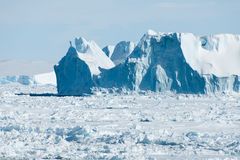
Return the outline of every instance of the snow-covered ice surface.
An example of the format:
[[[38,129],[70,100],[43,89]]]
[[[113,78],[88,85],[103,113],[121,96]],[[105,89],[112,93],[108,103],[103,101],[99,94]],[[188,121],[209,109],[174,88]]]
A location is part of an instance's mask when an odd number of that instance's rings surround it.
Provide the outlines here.
[[[190,33],[180,33],[181,45],[182,50],[187,62],[189,63],[192,68],[202,74],[214,74],[219,77],[229,76],[234,75],[240,75],[240,65],[239,61],[240,57],[240,35],[228,34],[222,34],[206,36],[197,36]]]
[[[0,85],[0,158],[36,158],[91,159],[201,159],[236,159],[240,158],[240,94],[196,95],[188,95],[168,93],[137,93],[133,92],[129,93],[113,93],[109,94],[101,92],[97,92],[93,95],[84,97],[59,97],[55,96],[56,90],[53,86],[27,86],[16,84],[8,84],[4,85]]]

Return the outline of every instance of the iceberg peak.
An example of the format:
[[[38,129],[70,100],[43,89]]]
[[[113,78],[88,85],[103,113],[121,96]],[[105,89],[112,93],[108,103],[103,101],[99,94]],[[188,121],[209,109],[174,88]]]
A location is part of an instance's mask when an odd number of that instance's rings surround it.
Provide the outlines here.
[[[68,50],[67,55],[71,57],[75,57],[79,55],[78,54],[76,50],[73,46],[70,46]]]
[[[154,36],[157,35],[157,32],[153,31],[155,30],[149,29],[146,34],[150,36]]]
[[[75,42],[76,50],[81,53],[86,53],[88,49],[88,45],[89,47],[88,42],[85,38],[81,37],[78,37],[80,38],[75,38]]]

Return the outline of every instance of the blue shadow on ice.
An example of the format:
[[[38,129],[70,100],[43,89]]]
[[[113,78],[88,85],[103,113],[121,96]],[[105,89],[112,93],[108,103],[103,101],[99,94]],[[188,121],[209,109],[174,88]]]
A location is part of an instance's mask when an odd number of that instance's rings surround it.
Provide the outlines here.
[[[69,95],[62,95],[55,93],[17,93],[14,95],[22,96],[26,96],[27,95],[33,97],[69,97]],[[90,96],[89,94],[85,94],[83,95],[79,95],[79,97],[83,97]]]

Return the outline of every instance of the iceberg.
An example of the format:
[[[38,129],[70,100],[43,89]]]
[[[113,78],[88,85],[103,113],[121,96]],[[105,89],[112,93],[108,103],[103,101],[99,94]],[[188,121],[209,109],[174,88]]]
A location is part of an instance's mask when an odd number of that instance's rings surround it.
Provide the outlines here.
[[[51,85],[56,86],[56,77],[54,72],[50,72],[48,73],[44,73],[33,75],[18,75],[0,76],[0,84],[18,83],[22,84],[23,85]]]
[[[204,79],[197,71],[193,70],[189,64],[187,63],[181,48],[181,44],[179,40],[179,36],[177,33],[163,34],[155,34],[147,32],[142,38],[131,54],[125,62],[114,68],[109,70],[102,73],[99,81],[101,86],[110,88],[113,87],[122,87],[136,90],[140,90],[163,91],[170,90],[179,93],[204,93],[204,89],[205,83]],[[115,78],[113,83],[107,83],[113,78]],[[123,74],[125,78],[120,78]],[[119,75],[118,79],[116,77]]]
[[[240,35],[225,34],[202,36],[197,36],[191,33],[163,33],[150,30],[144,34],[137,45],[131,42],[122,41],[115,46],[113,51],[106,47],[102,50],[92,41],[89,42],[82,38],[75,40],[76,49],[73,47],[70,48],[67,54],[55,67],[59,94],[74,95],[80,95],[86,93],[91,93],[91,88],[95,87],[111,89],[114,88],[140,91],[141,90],[158,92],[171,91],[176,93],[199,94],[221,92],[239,92],[240,88],[240,81],[239,77],[240,73]]]
[[[54,68],[56,74],[57,80],[57,87],[59,95],[82,95],[91,93],[91,88],[95,86],[95,82],[94,80],[96,76],[100,74],[102,69],[109,69],[114,67],[114,63],[110,60],[94,41],[88,41],[81,37],[75,39],[75,43],[76,49],[71,45],[67,53]]]

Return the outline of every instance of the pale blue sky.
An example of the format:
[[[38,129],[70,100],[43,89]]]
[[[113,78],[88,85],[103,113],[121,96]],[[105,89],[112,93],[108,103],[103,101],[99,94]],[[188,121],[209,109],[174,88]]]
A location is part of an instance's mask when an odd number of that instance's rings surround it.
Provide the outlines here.
[[[201,35],[220,33],[229,33],[240,34],[240,0],[83,0],[0,0],[0,59],[18,59],[47,60],[57,62],[66,52],[69,45],[69,41],[77,37],[82,36],[88,39],[94,40],[102,47],[108,44],[115,44],[119,41],[126,40],[138,41],[145,32],[149,29],[164,32],[192,32],[196,34]]]

